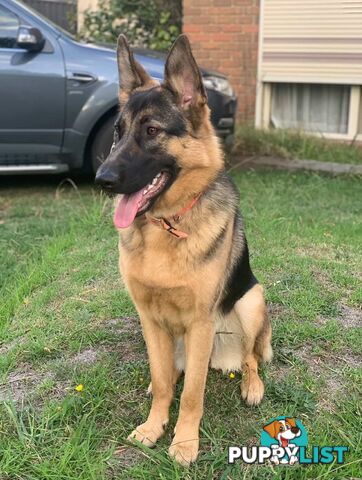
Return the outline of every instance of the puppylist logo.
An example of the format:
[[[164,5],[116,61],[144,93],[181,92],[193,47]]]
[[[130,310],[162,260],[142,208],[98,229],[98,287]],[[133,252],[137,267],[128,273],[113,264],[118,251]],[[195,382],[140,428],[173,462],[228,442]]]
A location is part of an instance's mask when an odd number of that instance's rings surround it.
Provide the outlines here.
[[[284,416],[280,416],[271,420],[263,427],[260,438],[260,446],[255,446],[249,447],[243,446],[239,447],[235,446],[229,447],[228,452],[228,463],[233,464],[237,460],[241,460],[245,463],[250,464],[263,464],[270,462],[275,465],[292,465],[299,464],[303,465],[312,464],[327,464],[332,463],[336,459],[338,464],[343,464],[345,460],[345,455],[348,450],[347,446],[313,446],[311,450],[311,456],[307,455],[308,435],[307,431],[299,419]]]

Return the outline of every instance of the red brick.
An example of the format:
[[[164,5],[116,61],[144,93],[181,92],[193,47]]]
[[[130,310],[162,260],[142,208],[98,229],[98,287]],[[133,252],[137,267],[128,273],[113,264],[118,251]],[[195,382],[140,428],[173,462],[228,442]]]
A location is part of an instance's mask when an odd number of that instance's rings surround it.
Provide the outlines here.
[[[197,0],[199,1],[183,0],[184,20],[184,31],[188,33],[191,41],[195,57],[204,67],[221,71],[227,75],[239,99],[237,116],[240,121],[252,121],[254,116],[258,52],[259,0]]]
[[[239,24],[227,24],[223,26],[223,30],[227,32],[238,32],[242,31],[242,26]]]
[[[184,33],[198,32],[200,30],[198,25],[191,24],[188,23],[188,24],[185,25],[184,23],[183,28]]]
[[[257,33],[259,30],[259,26],[257,25],[245,25],[243,28],[244,32],[249,33]]]

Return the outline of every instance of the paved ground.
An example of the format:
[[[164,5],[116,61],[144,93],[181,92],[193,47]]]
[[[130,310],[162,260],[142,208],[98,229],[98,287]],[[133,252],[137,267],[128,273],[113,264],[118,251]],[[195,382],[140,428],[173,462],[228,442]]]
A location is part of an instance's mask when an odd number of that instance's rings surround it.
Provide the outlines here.
[[[240,161],[234,160],[231,169],[232,170],[238,167],[272,167],[277,169],[292,170],[306,170],[318,172],[326,172],[334,175],[347,174],[353,174],[362,175],[362,165],[348,164],[326,162],[311,160],[305,160],[295,159],[291,160],[274,157],[248,157]]]

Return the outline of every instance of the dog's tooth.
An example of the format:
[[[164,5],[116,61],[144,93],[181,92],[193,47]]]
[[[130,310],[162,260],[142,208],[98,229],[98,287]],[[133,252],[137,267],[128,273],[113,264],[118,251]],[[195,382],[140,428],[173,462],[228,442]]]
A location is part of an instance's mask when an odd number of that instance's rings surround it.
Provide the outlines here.
[[[152,185],[155,185],[156,184],[158,179],[156,178],[158,177],[155,177],[152,182]]]
[[[143,192],[143,196],[144,195],[147,193],[147,189],[146,188]]]

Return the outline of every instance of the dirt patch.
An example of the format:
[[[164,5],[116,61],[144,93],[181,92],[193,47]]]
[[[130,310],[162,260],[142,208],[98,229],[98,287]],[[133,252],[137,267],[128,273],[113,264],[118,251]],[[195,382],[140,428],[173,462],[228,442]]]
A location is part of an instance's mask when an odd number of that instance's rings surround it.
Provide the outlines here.
[[[125,316],[108,320],[105,324],[107,327],[116,332],[123,332],[127,331],[134,332],[135,330],[140,332],[141,328],[139,319],[135,316]]]
[[[290,366],[284,364],[280,362],[272,361],[267,367],[267,377],[275,380],[287,377],[289,372],[290,372]]]
[[[91,348],[89,348],[85,350],[80,352],[73,356],[69,359],[70,363],[75,364],[90,365],[94,364],[97,360],[99,356],[99,349]]]
[[[51,380],[54,376],[51,372],[37,372],[28,364],[21,364],[14,372],[10,373],[6,382],[0,384],[0,401],[11,400],[18,402],[28,397],[46,380]]]
[[[72,355],[65,355],[54,360],[56,365],[59,361],[61,365],[66,364],[83,367],[93,366],[104,354],[115,353],[120,360],[125,362],[146,360],[146,349],[143,342],[138,318],[129,316],[112,319],[104,324],[107,330],[111,331],[113,337],[110,342],[105,341],[94,347],[89,347],[84,350]],[[36,397],[36,403],[42,403],[42,383],[49,381],[49,385],[45,385],[44,398],[63,399],[74,387],[68,380],[57,380],[54,371],[54,361],[50,361],[47,365],[49,370],[38,370],[28,363],[22,363],[12,372],[8,375],[7,380],[0,383],[0,401],[11,400],[15,402],[20,402],[32,396]],[[4,355],[23,342],[24,338],[20,337],[0,347],[0,354]]]
[[[130,447],[119,447],[114,453],[114,458],[117,459],[118,463],[125,467],[129,467],[134,465],[140,461],[149,457],[141,450],[136,448]]]
[[[287,313],[288,308],[281,304],[272,303],[268,303],[267,305],[269,318],[274,319],[275,319],[282,316]]]
[[[344,327],[349,328],[358,327],[362,327],[362,308],[353,308],[339,303],[340,315],[337,319]]]
[[[119,476],[120,473],[124,472],[124,470],[130,468],[139,463],[150,457],[140,449],[135,448],[126,446],[121,446],[116,449],[113,456],[108,462],[107,479],[112,479],[116,480]]]
[[[147,358],[146,353],[146,348],[142,336],[140,323],[138,317],[132,316],[127,316],[123,317],[111,319],[104,323],[105,328],[113,334],[117,339],[111,343],[103,344],[108,352],[115,353],[120,356],[121,361],[130,362],[144,360]]]
[[[4,355],[9,353],[12,349],[18,346],[23,344],[25,341],[25,337],[23,336],[16,338],[6,343],[1,344],[0,347],[0,355]]]
[[[362,327],[362,309],[350,307],[340,303],[337,306],[339,313],[337,317],[333,318],[333,320],[337,320],[344,328],[351,328]],[[322,316],[318,316],[316,322],[317,324],[322,325],[326,325],[330,321],[329,317]]]
[[[60,380],[56,378],[56,374],[50,370],[36,370],[30,363],[21,363],[18,368],[9,374],[6,381],[0,382],[0,401],[12,400],[17,403],[21,402],[30,398],[39,406],[43,404],[45,400],[53,399],[60,400],[64,398],[70,391],[74,389],[74,385],[68,380]],[[87,349],[65,360],[75,364],[90,365],[94,363],[98,357],[99,353],[96,349]]]
[[[319,285],[325,289],[327,289],[330,291],[337,291],[337,289],[336,285],[331,279],[329,275],[326,271],[322,270],[320,270],[316,267],[312,266],[311,271],[312,275]]]
[[[341,354],[329,352],[325,352],[319,355],[313,352],[313,346],[306,344],[294,352],[296,356],[306,362],[313,373],[325,375],[325,370],[329,368],[333,370],[341,370],[347,366],[354,368],[359,367],[362,362],[362,355],[354,354],[348,351],[344,351]]]
[[[314,354],[312,345],[305,345],[294,352],[296,357],[304,361],[308,366],[309,371],[312,373],[314,378],[323,385],[319,395],[318,408],[321,410],[326,410],[332,413],[337,410],[338,402],[338,397],[344,393],[345,381],[341,373],[345,367],[350,367],[355,368],[361,365],[362,361],[362,355],[356,355],[346,351],[341,354],[334,354],[330,352],[326,352],[322,355]]]

